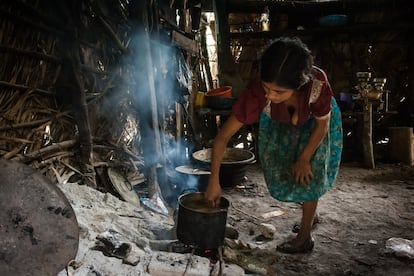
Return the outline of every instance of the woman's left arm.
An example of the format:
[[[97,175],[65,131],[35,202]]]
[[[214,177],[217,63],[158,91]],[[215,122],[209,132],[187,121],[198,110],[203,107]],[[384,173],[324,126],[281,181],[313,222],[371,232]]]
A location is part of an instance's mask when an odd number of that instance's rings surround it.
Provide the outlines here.
[[[310,161],[313,155],[328,131],[330,117],[329,115],[322,118],[315,118],[316,123],[308,142],[303,151],[296,161],[292,167],[292,172],[294,176],[297,183],[304,186],[308,187],[311,179],[313,175],[311,166]]]

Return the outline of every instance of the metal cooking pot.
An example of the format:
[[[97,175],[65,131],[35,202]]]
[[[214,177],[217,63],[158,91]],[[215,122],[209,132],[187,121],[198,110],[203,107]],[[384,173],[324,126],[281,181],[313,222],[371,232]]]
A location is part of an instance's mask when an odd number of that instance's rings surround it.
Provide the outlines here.
[[[179,197],[179,205],[177,223],[177,236],[178,240],[185,244],[195,246],[202,249],[214,249],[220,247],[224,242],[228,208],[229,206],[229,201],[222,196],[219,207],[210,207],[204,197],[204,193],[198,192],[185,194]]]

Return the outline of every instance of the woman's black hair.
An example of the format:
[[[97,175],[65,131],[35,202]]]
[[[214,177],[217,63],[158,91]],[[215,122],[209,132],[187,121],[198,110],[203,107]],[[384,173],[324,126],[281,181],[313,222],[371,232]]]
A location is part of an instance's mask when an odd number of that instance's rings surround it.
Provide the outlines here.
[[[296,89],[305,83],[309,81],[311,75],[311,71],[313,63],[313,57],[310,50],[308,48],[299,38],[289,38],[285,37],[274,40],[264,52],[260,61],[260,66],[261,80],[265,82],[271,82],[283,87],[292,89]]]

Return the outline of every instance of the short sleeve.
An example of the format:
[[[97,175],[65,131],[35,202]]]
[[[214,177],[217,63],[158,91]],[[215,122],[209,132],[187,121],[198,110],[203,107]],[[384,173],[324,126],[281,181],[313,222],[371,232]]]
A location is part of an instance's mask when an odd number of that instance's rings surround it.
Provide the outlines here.
[[[332,90],[326,75],[323,71],[320,70],[317,75],[317,79],[313,80],[312,88],[310,98],[311,98],[310,109],[312,115],[316,118],[322,118],[325,116],[330,114],[331,108],[331,101],[333,94]]]
[[[258,121],[261,113],[266,104],[265,93],[260,81],[256,80],[249,85],[240,95],[237,99],[232,108],[232,112],[239,121],[244,124],[252,124]]]

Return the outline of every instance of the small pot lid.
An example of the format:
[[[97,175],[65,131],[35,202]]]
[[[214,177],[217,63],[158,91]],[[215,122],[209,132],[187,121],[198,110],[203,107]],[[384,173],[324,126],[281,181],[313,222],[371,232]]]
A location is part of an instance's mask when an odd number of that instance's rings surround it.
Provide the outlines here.
[[[126,177],[120,173],[115,169],[111,168],[108,168],[108,175],[111,183],[113,187],[125,201],[130,202],[130,203],[135,205],[136,206],[140,206],[140,200],[138,195]]]
[[[176,171],[182,173],[194,175],[209,175],[212,173],[209,171],[200,169],[196,167],[188,165],[184,165],[182,166],[176,167]]]

